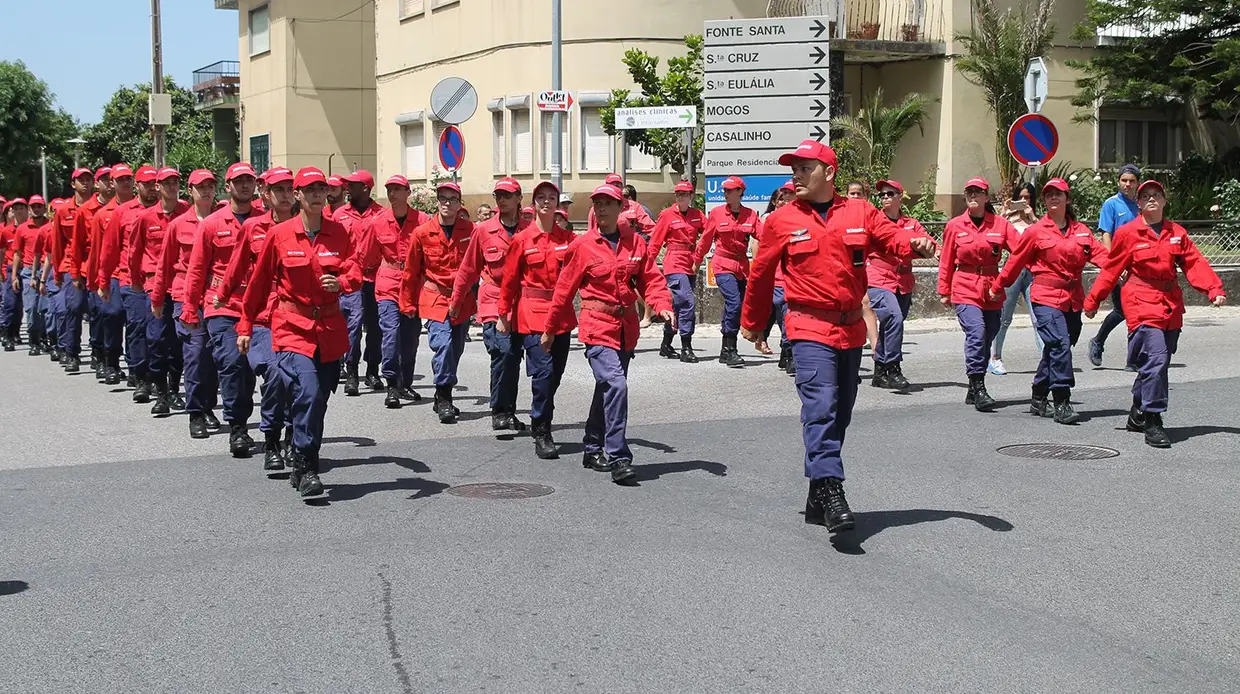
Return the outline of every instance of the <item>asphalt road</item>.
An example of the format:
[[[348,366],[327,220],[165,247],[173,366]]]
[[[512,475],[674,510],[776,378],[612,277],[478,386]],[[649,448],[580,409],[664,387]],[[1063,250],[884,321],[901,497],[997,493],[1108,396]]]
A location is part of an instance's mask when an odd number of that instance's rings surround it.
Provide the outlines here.
[[[960,335],[947,320],[911,323],[905,372],[923,390],[902,396],[863,387],[845,453],[857,531],[833,542],[823,528],[803,524],[802,449],[793,381],[744,347],[750,366],[737,372],[712,362],[689,367],[657,358],[657,337],[645,338],[631,372],[631,428],[640,485],[626,489],[580,467],[580,435],[592,384],[579,348],[571,358],[557,413],[561,461],[538,461],[527,438],[499,440],[488,431],[484,350],[477,339],[467,347],[459,399],[466,421],[441,427],[426,402],[389,412],[378,395],[332,398],[324,452],[328,502],[307,507],[283,481],[265,479],[259,461],[227,458],[226,434],[191,442],[184,414],[159,420],[87,375],[67,376],[47,360],[0,353],[2,445],[0,453],[0,691],[7,692],[905,692],[1235,692],[1240,678],[1240,487],[1237,463],[1240,310],[1194,310],[1172,368],[1171,450],[1157,451],[1123,429],[1131,379],[1122,369],[1122,335],[1113,336],[1105,369],[1091,368],[1079,346],[1077,404],[1087,421],[1070,428],[1024,414],[1035,356],[1025,316],[1009,336],[1006,361],[1015,373],[988,381],[1004,407],[986,416],[965,407]],[[1116,457],[1080,461],[1011,457],[995,449],[1019,443],[1091,444],[1116,450]],[[530,500],[471,498],[445,492],[451,487],[483,482],[536,483],[554,491]],[[701,352],[719,349],[713,328],[701,329]]]

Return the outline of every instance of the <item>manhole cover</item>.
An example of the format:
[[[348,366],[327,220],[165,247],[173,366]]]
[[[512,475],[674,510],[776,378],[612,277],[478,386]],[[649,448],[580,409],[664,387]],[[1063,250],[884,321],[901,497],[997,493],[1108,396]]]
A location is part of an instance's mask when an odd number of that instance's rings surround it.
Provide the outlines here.
[[[512,499],[526,499],[544,496],[554,493],[554,488],[545,485],[526,483],[476,483],[450,487],[447,492],[453,495],[467,498],[497,500]]]
[[[1073,461],[1096,460],[1117,457],[1120,452],[1114,449],[1093,445],[1036,443],[1005,446],[997,449],[997,453],[1017,457],[1040,459],[1065,460]]]

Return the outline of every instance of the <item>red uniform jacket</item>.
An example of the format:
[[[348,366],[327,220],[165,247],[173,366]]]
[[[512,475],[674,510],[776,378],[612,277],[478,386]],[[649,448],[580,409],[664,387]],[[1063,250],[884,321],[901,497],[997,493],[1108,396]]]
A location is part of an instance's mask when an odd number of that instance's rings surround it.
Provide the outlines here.
[[[216,292],[222,303],[229,303],[238,292],[243,296],[254,264],[275,223],[271,212],[266,212],[258,216],[250,216],[242,226],[241,238]],[[277,299],[276,287],[272,286],[267,307],[260,312],[252,322],[257,325],[271,326],[271,312]]]
[[[84,277],[87,271],[87,261],[89,256],[95,217],[104,209],[115,205],[115,197],[107,203],[101,202],[97,195],[89,199],[78,208],[70,232],[70,242],[66,258],[67,271],[74,280]]]
[[[916,280],[911,259],[904,259],[872,251],[867,260],[868,287],[882,289],[898,294],[910,294],[914,291]],[[903,216],[894,222],[898,226],[910,232],[913,237],[921,237],[933,240],[918,220]]]
[[[393,212],[385,207],[380,213],[369,220],[367,229],[362,235],[361,245],[358,250],[358,262],[364,268],[378,268],[374,275],[376,302],[385,300],[399,303],[401,279],[413,232],[430,219],[426,214],[413,208],[409,209],[403,225],[399,224]]]
[[[726,205],[712,210],[706,219],[704,231],[698,243],[694,259],[695,263],[701,264],[714,242],[716,247],[711,261],[714,275],[732,274],[743,280],[749,273],[748,245],[750,238],[758,237],[763,226],[756,211],[742,205],[738,214],[733,217]]]
[[[0,225],[0,275],[7,276],[9,270],[12,266],[14,258],[16,254],[14,249],[16,237],[16,228],[10,225]]]
[[[706,218],[700,209],[691,208],[683,215],[674,204],[661,212],[652,232],[650,242],[650,252],[657,258],[663,247],[667,246],[667,252],[663,259],[662,267],[664,275],[681,274],[694,275],[693,267],[695,249],[704,229]]]
[[[359,291],[362,282],[360,269],[355,260],[352,239],[343,226],[327,218],[323,219],[321,229],[311,242],[299,216],[272,227],[256,261],[244,296],[242,314],[236,330],[239,336],[251,336],[253,324],[269,305],[273,285],[277,295],[271,323],[273,351],[292,352],[314,358],[316,354],[321,363],[337,361],[348,352],[350,345],[346,322],[339,306],[339,295],[322,289],[320,277],[325,274],[335,275],[340,283],[340,293]]]
[[[51,238],[52,244],[51,249],[53,266],[56,272],[57,282],[69,269],[69,247],[72,240],[72,231],[78,215],[78,205],[75,197],[70,197],[55,211],[52,220]]]
[[[204,319],[217,316],[239,318],[241,310],[239,298],[232,298],[216,309],[214,301],[233,256],[245,239],[241,224],[228,206],[211,214],[199,224],[198,231],[187,265],[185,284],[185,296],[181,320],[189,323],[196,322],[200,309]]]
[[[146,209],[138,197],[118,206],[103,229],[101,239],[91,246],[98,249],[98,254],[91,253],[96,267],[90,272],[97,286],[101,287],[110,283],[111,279],[117,279],[120,286],[129,286],[131,282],[128,263],[122,263],[121,259],[127,256],[129,242],[133,229],[141,215]]]
[[[624,207],[618,218],[618,226],[623,229],[632,228],[634,231],[647,234],[651,233],[656,223],[638,202],[624,199]],[[588,222],[587,231],[597,231],[597,221],[592,205],[588,214]]]
[[[100,270],[105,252],[104,245],[107,232],[114,222],[118,223],[121,217],[130,210],[141,207],[141,203],[136,197],[124,202],[115,197],[95,214],[90,224],[87,258],[85,269],[85,273],[88,289],[97,290],[101,285]],[[112,278],[110,274],[104,282],[109,283]]]
[[[152,284],[154,289],[150,292],[152,309],[163,306],[164,296],[170,293],[174,302],[185,302],[185,293],[186,275],[189,259],[198,236],[200,222],[196,209],[192,207],[186,213],[172,221],[165,236]]]
[[[1130,275],[1120,293],[1129,332],[1142,325],[1167,330],[1182,329],[1185,309],[1182,291],[1177,280],[1177,268],[1182,269],[1190,286],[1205,294],[1212,300],[1224,294],[1222,282],[1182,226],[1169,220],[1164,221],[1161,234],[1156,233],[1140,216],[1116,229],[1107,260],[1084,302],[1084,311],[1096,311],[1101,300],[1109,295],[1123,273]]]
[[[43,241],[46,231],[47,222],[46,218],[41,218],[37,224],[34,217],[17,227],[15,231],[13,245],[13,258],[20,268],[33,268],[36,261],[41,259],[45,251]]]
[[[1034,278],[1030,291],[1030,301],[1067,312],[1082,311],[1084,296],[1081,276],[1087,262],[1102,267],[1107,255],[1106,248],[1094,238],[1089,228],[1077,221],[1070,222],[1064,234],[1049,217],[1045,216],[1025,230],[1016,241],[1016,248],[991,286],[996,293],[1011,285],[1026,267],[1030,267]]]
[[[742,308],[741,323],[746,330],[761,332],[766,326],[771,311],[776,267],[782,265],[787,306],[785,323],[789,340],[809,340],[840,349],[860,348],[866,341],[866,329],[860,310],[867,290],[866,258],[872,250],[902,259],[910,258],[912,233],[895,225],[868,201],[848,199],[836,195],[825,220],[809,204],[798,200],[789,203],[769,215],[758,248]]]
[[[561,270],[547,315],[545,332],[560,334],[571,331],[574,323],[573,298],[580,291],[582,302],[578,336],[583,344],[627,351],[635,349],[640,335],[639,318],[633,306],[640,296],[657,312],[672,310],[670,293],[645,240],[630,229],[622,227],[617,247],[613,249],[597,230],[587,232],[570,244],[568,261]]]
[[[1008,220],[991,213],[985,213],[981,227],[975,225],[966,212],[949,221],[945,227],[939,268],[938,293],[942,296],[949,296],[952,303],[978,306],[984,310],[1001,310],[1005,297],[1001,290],[992,302],[986,294],[998,272],[1003,249],[1011,251],[1019,236]]]
[[[445,234],[437,215],[414,230],[410,241],[400,286],[400,311],[407,315],[419,315],[423,318],[442,322],[447,320],[455,279],[472,237],[473,223],[459,216],[454,222],[450,237]],[[457,325],[467,322],[476,309],[475,293],[471,286],[462,298],[458,313],[451,323]]]
[[[547,331],[547,317],[558,278],[568,255],[569,245],[578,238],[574,233],[556,225],[551,232],[544,232],[535,224],[531,224],[514,236],[508,247],[497,311],[515,325],[515,331],[522,335],[541,334]],[[577,326],[574,316],[564,332],[569,332]]]
[[[42,256],[37,260],[43,263],[40,268],[41,279],[45,280],[54,275],[53,252],[53,226],[50,221],[42,226],[39,238],[42,250]]]
[[[346,203],[338,209],[332,211],[330,217],[344,227],[349,233],[355,249],[359,250],[363,247],[364,238],[369,230],[369,222],[387,209],[372,200],[367,208],[360,212],[350,203]],[[361,267],[363,281],[375,282],[378,265],[370,267]]]
[[[173,221],[190,211],[191,205],[185,201],[178,201],[171,213],[164,213],[161,203],[157,203],[140,214],[131,232],[126,257],[122,260],[128,267],[131,281],[149,294],[154,291],[154,277],[160,265],[164,242]]]
[[[480,323],[494,322],[498,315],[498,303],[506,256],[512,238],[500,222],[498,213],[490,219],[475,226],[468,246],[453,284],[453,308],[460,311],[474,285],[482,278],[477,295],[477,316]],[[518,220],[517,234],[527,226]]]

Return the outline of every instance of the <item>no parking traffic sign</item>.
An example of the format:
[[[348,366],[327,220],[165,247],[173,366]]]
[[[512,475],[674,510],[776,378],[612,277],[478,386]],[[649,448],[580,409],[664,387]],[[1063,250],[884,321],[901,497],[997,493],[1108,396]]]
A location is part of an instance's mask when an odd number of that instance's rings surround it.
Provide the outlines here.
[[[446,170],[455,171],[460,169],[465,157],[465,145],[462,133],[456,126],[449,126],[444,129],[439,139],[438,150],[440,162]]]
[[[1009,129],[1008,138],[1009,151],[1018,162],[1025,166],[1042,166],[1051,160],[1056,153],[1059,142],[1057,130],[1049,119],[1039,114],[1027,114],[1017,119]]]

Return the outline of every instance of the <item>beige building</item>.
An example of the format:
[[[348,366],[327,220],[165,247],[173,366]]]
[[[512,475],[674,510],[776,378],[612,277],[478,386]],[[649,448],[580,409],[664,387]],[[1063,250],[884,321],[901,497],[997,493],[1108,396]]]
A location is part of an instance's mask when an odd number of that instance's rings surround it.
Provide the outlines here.
[[[272,164],[331,166],[335,170],[370,167],[379,176],[400,172],[415,181],[430,181],[438,167],[436,144],[444,126],[430,112],[430,94],[437,81],[450,76],[464,77],[478,89],[479,107],[463,126],[467,158],[460,173],[463,190],[476,203],[488,195],[495,178],[510,175],[527,182],[550,176],[551,117],[536,109],[537,93],[551,87],[551,2],[539,0],[216,0],[217,5],[239,10],[244,154],[259,163],[264,141]],[[836,61],[834,108],[851,113],[879,86],[892,102],[913,90],[938,98],[924,133],[913,131],[901,145],[893,175],[914,192],[931,167],[937,167],[937,193],[943,205],[957,202],[964,181],[979,174],[999,183],[993,147],[997,133],[980,89],[953,69],[950,57],[962,51],[953,34],[968,31],[973,18],[969,0],[842,0],[831,44],[832,61]],[[823,12],[830,5],[819,0],[633,0],[623,3],[590,0],[563,1],[563,84],[577,99],[563,135],[565,189],[580,194],[591,189],[626,159],[616,139],[602,131],[599,110],[613,89],[634,87],[622,61],[625,51],[638,48],[665,59],[684,54],[683,35],[702,32],[705,20]],[[1058,125],[1061,141],[1058,160],[1085,167],[1114,165],[1134,157],[1151,164],[1175,162],[1185,143],[1174,113],[1104,110],[1095,124],[1073,123],[1074,73],[1063,61],[1085,55],[1093,46],[1073,45],[1067,37],[1083,16],[1085,0],[1059,0],[1055,17],[1060,38],[1050,56],[1050,95],[1043,112]],[[666,194],[673,178],[650,157],[632,148],[627,154],[629,180],[645,193]]]

